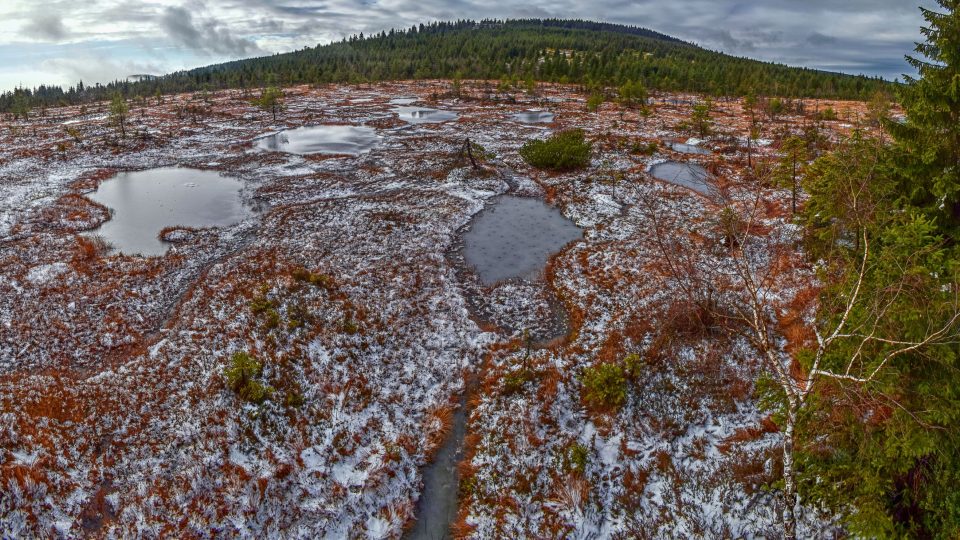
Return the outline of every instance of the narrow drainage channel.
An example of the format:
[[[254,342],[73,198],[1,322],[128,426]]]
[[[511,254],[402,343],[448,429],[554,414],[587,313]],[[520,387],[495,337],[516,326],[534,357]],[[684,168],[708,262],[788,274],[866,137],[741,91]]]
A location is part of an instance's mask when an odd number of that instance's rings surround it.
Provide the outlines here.
[[[517,184],[506,174],[510,189],[472,218],[469,224],[459,232],[457,241],[447,253],[463,286],[467,304],[474,318],[512,333],[515,329],[505,328],[501,322],[488,319],[482,309],[484,296],[502,280],[524,280],[545,285],[541,272],[550,259],[570,243],[582,238],[582,231],[555,209],[538,199],[517,197],[510,194]],[[459,464],[463,458],[468,416],[466,401],[480,375],[469,376],[454,415],[451,431],[432,462],[423,468],[423,489],[417,504],[415,525],[404,537],[409,540],[435,540],[452,538],[451,529],[459,511]],[[534,346],[540,346],[567,335],[569,330],[566,311],[559,300],[547,289],[550,311],[541,334],[532,336]],[[474,250],[473,256],[468,256],[468,250]],[[472,243],[468,237],[472,231]]]
[[[467,416],[465,390],[458,407],[454,413],[451,431],[432,462],[423,469],[423,489],[417,504],[416,513],[417,517],[414,527],[405,537],[409,540],[444,540],[452,538],[451,525],[456,519],[459,506],[459,478],[458,465],[463,457],[463,446],[466,433]]]

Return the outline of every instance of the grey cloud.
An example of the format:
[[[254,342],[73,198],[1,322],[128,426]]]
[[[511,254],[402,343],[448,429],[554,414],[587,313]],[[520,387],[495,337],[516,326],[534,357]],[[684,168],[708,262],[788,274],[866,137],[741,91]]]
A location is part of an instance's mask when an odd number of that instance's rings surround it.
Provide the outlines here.
[[[21,35],[31,39],[37,39],[47,41],[60,41],[67,37],[67,31],[63,22],[59,14],[52,12],[44,12],[38,11],[33,13],[28,23],[21,28]]]
[[[818,32],[811,32],[807,37],[805,41],[808,44],[816,47],[820,46],[829,45],[834,45],[838,43],[837,39],[831,36]]]
[[[186,47],[195,51],[208,54],[242,56],[263,52],[255,42],[249,39],[234,37],[228,28],[223,27],[219,22],[213,19],[208,19],[201,21],[195,21],[192,13],[184,7],[167,7],[160,17],[160,26],[174,44]]]

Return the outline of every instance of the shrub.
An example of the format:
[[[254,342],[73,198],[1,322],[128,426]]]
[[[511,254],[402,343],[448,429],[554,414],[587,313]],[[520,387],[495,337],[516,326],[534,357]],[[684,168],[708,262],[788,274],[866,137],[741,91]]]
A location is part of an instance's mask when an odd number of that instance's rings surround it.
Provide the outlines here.
[[[276,87],[271,86],[264,89],[259,98],[254,100],[254,104],[267,112],[272,114],[273,120],[276,122],[277,114],[283,110],[283,104],[284,96],[283,91]]]
[[[832,121],[837,120],[838,116],[834,109],[832,107],[828,107],[822,111],[817,114],[818,119],[826,121]]]
[[[256,296],[250,303],[251,312],[256,315],[260,315],[275,308],[277,304],[262,295],[260,296]]]
[[[235,352],[231,358],[230,364],[224,372],[228,385],[242,400],[253,403],[261,403],[270,397],[273,391],[271,387],[263,384],[256,379],[262,372],[262,364],[246,352]]]
[[[510,395],[521,392],[527,383],[533,381],[536,377],[536,373],[531,369],[524,367],[519,368],[509,372],[504,377],[504,392],[506,395]]]
[[[353,335],[358,333],[359,327],[355,321],[348,317],[345,317],[343,321],[342,326],[343,332],[349,335]]]
[[[587,448],[578,443],[573,443],[566,448],[565,457],[565,465],[567,470],[574,473],[582,475],[586,470],[589,459],[589,452]]]
[[[626,402],[627,394],[627,379],[623,368],[616,364],[605,363],[586,368],[582,374],[583,392],[584,399],[592,405],[604,408],[618,408]]]
[[[300,267],[293,270],[292,275],[293,278],[298,281],[308,283],[311,285],[321,287],[328,289],[332,286],[333,282],[332,278],[330,276],[320,273],[313,273],[302,267]]]
[[[692,126],[701,139],[710,134],[712,127],[712,121],[710,117],[712,108],[712,102],[709,100],[694,105],[690,118]]]
[[[623,361],[625,374],[632,380],[637,380],[640,376],[645,366],[645,362],[639,354],[633,353],[626,356]]]
[[[489,161],[495,158],[496,156],[493,152],[488,150],[480,144],[472,141],[470,141],[471,152],[476,160],[481,161]]]
[[[641,105],[645,105],[648,98],[648,92],[641,82],[628,81],[620,87],[618,91],[619,97],[621,102],[628,106]]]
[[[285,395],[284,404],[289,408],[299,408],[303,406],[305,402],[303,395],[297,392],[290,392]]]
[[[274,309],[267,309],[264,313],[264,326],[267,330],[271,330],[279,327],[281,320],[279,313]]]
[[[79,129],[71,126],[64,127],[66,133],[77,143],[82,142],[82,135]]]
[[[559,132],[545,140],[535,140],[527,142],[520,150],[520,155],[531,165],[537,168],[561,171],[572,170],[586,167],[590,161],[592,145],[585,140],[583,130],[578,129]]]
[[[603,94],[598,92],[595,92],[588,98],[587,103],[587,109],[591,112],[596,112],[599,108],[605,101],[605,98]]]
[[[652,155],[658,151],[659,147],[658,143],[654,141],[647,143],[643,143],[639,140],[634,142],[631,148],[631,152],[634,154],[643,155]]]
[[[304,305],[298,303],[288,307],[288,319],[287,328],[292,331],[302,327],[313,319],[312,315]]]

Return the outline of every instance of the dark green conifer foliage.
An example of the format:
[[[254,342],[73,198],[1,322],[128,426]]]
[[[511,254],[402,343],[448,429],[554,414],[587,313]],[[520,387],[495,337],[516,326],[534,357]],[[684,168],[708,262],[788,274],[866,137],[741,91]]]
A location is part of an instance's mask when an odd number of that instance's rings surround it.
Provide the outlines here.
[[[957,0],[938,0],[941,12],[924,10],[926,41],[916,46],[923,59],[910,59],[919,70],[919,79],[908,78],[901,97],[907,116],[905,123],[886,122],[895,141],[890,145],[857,136],[814,163],[805,181],[811,199],[806,209],[810,250],[815,258],[824,262],[822,279],[827,286],[817,318],[838,320],[846,291],[852,290],[865,244],[869,244],[861,293],[866,300],[849,314],[851,337],[825,360],[824,367],[843,374],[854,358],[853,371],[877,375],[864,384],[836,380],[817,389],[815,412],[805,419],[802,492],[826,502],[846,514],[852,532],[863,537],[960,538],[960,349],[955,325],[935,343],[907,351],[886,362],[882,360],[905,343],[914,342],[952,323],[957,312],[960,270],[960,218],[960,19]],[[887,341],[871,340],[863,348],[861,336],[888,336]]]
[[[877,78],[859,77],[745,59],[709,51],[662,34],[637,27],[577,20],[528,19],[440,22],[368,36],[352,36],[341,41],[287,53],[223,63],[136,82],[118,81],[105,85],[70,87],[44,86],[24,91],[34,107],[102,100],[120,92],[125,97],[197,91],[202,89],[243,88],[274,85],[342,83],[433,78],[453,79],[459,72],[463,79],[511,80],[514,87],[538,81],[587,84],[618,88],[631,81],[643,88],[729,96],[744,95],[750,91],[766,95],[865,99],[892,84]],[[0,111],[12,111],[15,92],[0,93]]]

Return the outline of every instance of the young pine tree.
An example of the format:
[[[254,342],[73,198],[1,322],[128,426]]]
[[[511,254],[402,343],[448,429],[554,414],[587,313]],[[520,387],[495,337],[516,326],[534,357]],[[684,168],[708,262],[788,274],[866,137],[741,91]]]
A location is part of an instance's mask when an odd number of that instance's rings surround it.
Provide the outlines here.
[[[129,108],[123,96],[117,93],[112,99],[109,112],[111,121],[120,131],[122,137],[125,137],[125,126],[128,114],[129,114]]]
[[[774,171],[775,179],[779,185],[791,188],[791,202],[792,214],[797,215],[797,202],[801,176],[807,164],[809,157],[807,143],[803,138],[796,136],[791,136],[784,141],[780,148],[782,155]]]
[[[260,97],[256,100],[256,104],[262,109],[272,114],[273,120],[276,121],[277,115],[283,108],[283,100],[284,96],[282,90],[274,86],[271,86],[264,89]]]

